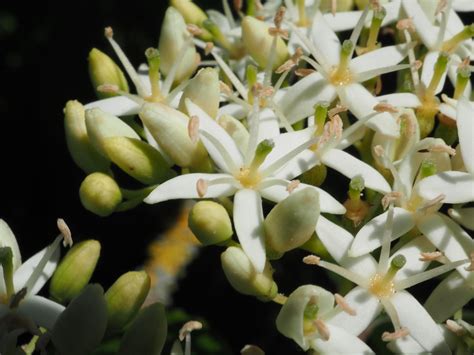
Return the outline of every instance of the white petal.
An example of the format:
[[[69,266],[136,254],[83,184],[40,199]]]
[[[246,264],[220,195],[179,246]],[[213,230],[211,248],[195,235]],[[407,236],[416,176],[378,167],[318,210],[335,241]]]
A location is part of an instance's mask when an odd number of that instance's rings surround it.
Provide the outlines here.
[[[276,137],[280,134],[279,121],[276,115],[271,109],[265,108],[259,112],[259,124],[258,137],[257,141],[260,142],[265,139],[272,139]]]
[[[235,185],[226,181],[218,184],[209,184],[214,180],[222,178],[230,179],[234,178],[230,175],[226,174],[206,174],[197,173],[193,174],[187,174],[178,176],[163,183],[153,190],[143,201],[149,204],[152,204],[175,199],[194,199],[201,198],[198,193],[197,188],[197,184],[198,180],[202,179],[207,182],[209,185],[207,191],[203,197],[204,198],[213,198],[233,195],[235,193],[236,189]]]
[[[454,120],[456,120],[456,117],[457,113],[455,108],[448,104],[443,103],[439,105],[439,109],[442,114]]]
[[[344,329],[350,333],[357,336],[363,332],[372,322],[381,311],[382,307],[378,299],[365,289],[359,286],[357,286],[344,296],[344,298],[348,305],[356,311],[356,315],[352,316],[345,312],[341,311],[334,316],[327,319],[327,323]]]
[[[426,216],[417,223],[418,229],[451,261],[456,261],[470,258],[469,255],[474,249],[474,242],[470,236],[458,225],[448,217],[438,213]],[[465,270],[465,265],[456,268],[465,278],[469,277],[469,272]]]
[[[369,254],[358,257],[348,257],[348,251],[354,238],[351,233],[327,219],[324,216],[320,215],[316,225],[316,234],[324,245],[331,256],[336,262],[345,268],[362,275],[369,275],[374,274],[377,270],[377,264],[374,258]]]
[[[117,96],[115,97],[107,98],[89,103],[84,106],[85,109],[99,108],[102,110],[115,116],[137,115],[141,108],[141,105],[130,99],[126,97],[122,96]]]
[[[319,338],[317,338],[311,341],[311,348],[322,354],[338,354],[342,355],[351,354],[374,354],[371,348],[365,344],[362,340],[340,327],[327,324],[330,335],[329,340],[325,341]]]
[[[345,31],[353,29],[356,25],[363,11],[347,11],[345,12],[338,12],[334,15],[329,13],[323,15],[326,22],[332,30],[336,32]]]
[[[21,255],[17,241],[14,234],[6,222],[2,219],[0,219],[0,247],[10,247],[12,251],[13,267],[15,271],[21,264]]]
[[[218,117],[219,117],[226,114],[226,115],[230,115],[234,117],[234,118],[241,119],[245,118],[247,114],[247,111],[240,105],[232,103],[231,103],[224,106],[220,107],[218,113]]]
[[[351,256],[359,256],[372,251],[381,246],[384,228],[387,220],[387,216],[388,210],[368,222],[357,234],[351,247],[350,252]],[[394,207],[393,225],[392,236],[391,240],[395,240],[412,229],[415,225],[414,219],[412,213],[402,208]]]
[[[40,296],[33,295],[24,299],[20,304],[18,308],[18,312],[23,315],[30,318],[39,326],[44,327],[50,330],[52,329],[56,321],[59,316],[63,311],[66,308],[62,305]]]
[[[264,219],[263,214],[261,197],[259,193],[250,189],[239,190],[235,195],[234,200],[233,216],[236,232],[243,250],[249,258],[258,273],[263,272],[266,260],[263,223]]]
[[[343,205],[338,202],[337,200],[324,190],[314,186],[300,183],[297,188],[292,191],[297,191],[301,189],[307,188],[311,188],[317,190],[319,196],[321,212],[325,213],[340,214],[344,214],[346,210]],[[271,201],[277,203],[289,196],[289,192],[287,191],[287,187],[290,182],[287,180],[281,179],[279,184],[274,184],[268,187],[259,190],[262,196],[262,197]]]
[[[408,335],[390,342],[387,346],[388,349],[394,353],[399,354],[422,355],[426,355],[426,351],[414,338]]]
[[[396,93],[375,97],[380,102],[385,102],[391,105],[396,107],[415,108],[422,105],[419,99],[416,95],[410,93]]]
[[[464,203],[474,201],[474,176],[470,174],[456,171],[445,171],[420,180],[417,188],[421,197],[425,198],[427,200],[431,200],[442,194],[446,196],[443,201],[443,203]]]
[[[444,338],[434,321],[423,307],[412,295],[405,291],[398,291],[390,298],[390,302],[392,303],[396,310],[402,327],[406,327],[409,331],[411,336],[426,350],[438,353],[449,354],[450,352],[448,345],[445,343]]]
[[[452,219],[466,228],[470,230],[474,230],[474,208],[470,207],[472,208],[453,208],[448,210],[448,213]]]
[[[395,277],[394,281],[402,280],[406,278],[414,275],[424,271],[431,263],[419,260],[421,252],[432,252],[436,249],[434,245],[425,237],[420,235],[416,237],[412,240],[404,245],[396,251],[394,251],[390,261],[397,255],[402,255],[406,258],[406,262],[402,269],[398,271]]]
[[[323,153],[321,159],[324,164],[338,171],[342,174],[351,179],[357,176],[362,176],[366,187],[382,193],[387,193],[391,191],[390,186],[382,175],[376,170],[369,165],[356,158],[350,154],[338,149],[331,149]]]
[[[309,116],[314,113],[314,105],[319,102],[332,102],[336,96],[335,88],[324,79],[320,73],[316,72],[300,80],[295,84],[289,88],[287,92],[283,96],[277,103],[283,113],[290,123],[295,123]]]
[[[470,0],[454,0],[452,6],[452,7],[455,11],[462,12],[467,12],[474,11],[474,2],[473,2]]]
[[[474,128],[474,110],[472,105],[465,99],[458,100],[457,109],[457,125],[460,145],[465,167],[466,167],[467,171],[474,175],[474,142],[473,138]]]
[[[319,158],[317,156],[312,150],[307,149],[292,159],[274,174],[275,177],[291,180],[314,167],[320,164]]]
[[[421,77],[421,81],[427,89],[434,74],[434,67],[440,53],[441,52],[435,51],[433,52],[429,52],[427,53],[423,62]],[[437,94],[442,91],[445,81],[447,72],[445,71],[442,76],[434,93]]]
[[[405,58],[408,53],[408,45],[404,44],[399,45],[387,46],[359,56],[351,60],[350,65],[350,69],[355,75],[370,71],[388,67],[395,65],[399,63]]]
[[[453,314],[466,305],[474,296],[474,286],[473,281],[469,282],[456,271],[454,271],[445,278],[433,291],[424,305],[425,308],[436,322],[440,323],[453,316]]]
[[[421,38],[423,42],[428,48],[432,48],[436,44],[438,32],[438,27],[432,25],[428,18],[425,14],[423,10],[418,3],[418,2],[410,0],[402,0],[402,4],[407,16],[412,18],[417,33]]]
[[[39,263],[48,250],[49,246],[43,249],[24,262],[17,270],[14,274],[14,286],[17,291],[26,286],[30,277],[35,271]],[[33,285],[29,285],[28,294],[33,295],[37,294],[52,275],[56,269],[60,256],[60,248],[56,248],[53,254],[42,270],[40,270],[40,276],[36,280]]]
[[[327,71],[333,66],[339,66],[341,46],[340,42],[335,32],[331,29],[319,10],[313,20],[313,24],[311,30],[311,39],[316,50],[317,60]]]
[[[361,119],[373,113],[373,107],[379,103],[375,97],[365,88],[361,85],[357,83],[338,87],[337,90],[340,98],[343,105],[347,106],[354,115],[359,119]],[[395,138],[399,136],[399,126],[391,115],[387,112],[383,112],[376,115],[367,122],[367,126],[385,135]]]
[[[228,159],[232,159],[232,162],[235,167],[241,167],[243,164],[243,158],[236,144],[232,138],[217,122],[207,115],[207,113],[187,98],[186,105],[190,116],[197,116],[199,119],[199,130],[203,130],[216,139],[226,151],[226,155]],[[214,161],[224,170],[230,172],[231,167],[229,165],[220,148],[207,139],[201,136],[203,143]]]

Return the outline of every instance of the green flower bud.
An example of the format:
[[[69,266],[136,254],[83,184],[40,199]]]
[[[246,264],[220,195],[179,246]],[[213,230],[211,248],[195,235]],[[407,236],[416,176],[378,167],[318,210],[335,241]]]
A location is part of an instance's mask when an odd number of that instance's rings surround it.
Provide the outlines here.
[[[190,168],[198,170],[204,166],[209,166],[209,158],[206,150],[201,142],[193,142],[189,136],[188,129],[189,117],[179,111],[173,109],[166,105],[157,103],[153,104],[145,104],[139,115],[145,125],[149,130],[152,136],[177,165],[183,168]]]
[[[307,188],[296,192],[291,193],[287,198],[277,204],[269,213],[264,222],[266,238],[265,238],[268,249],[279,253],[283,253],[301,246],[309,240],[314,231],[320,213],[319,200],[319,195],[317,191],[311,188]]]
[[[110,160],[113,162],[129,175],[146,185],[151,185],[163,182],[176,174],[169,168],[169,165],[160,153],[160,152],[150,145],[140,140],[126,137],[111,137],[104,140],[103,146]]]
[[[121,69],[117,65],[109,56],[94,47],[90,52],[88,57],[89,65],[89,73],[92,84],[97,96],[102,99],[114,96],[116,95],[112,93],[105,93],[97,91],[97,87],[101,85],[108,84],[117,85],[120,90],[127,92],[129,92],[129,87],[125,76]]]
[[[143,355],[152,355],[161,354],[167,335],[167,321],[164,306],[158,303],[154,303],[141,310],[133,322],[127,329],[122,339],[118,355],[134,355],[138,354]]]
[[[282,307],[276,319],[276,324],[278,331],[287,337],[293,339],[304,351],[308,350],[310,345],[308,339],[311,332],[311,321],[314,320],[332,309],[334,304],[334,296],[326,290],[320,287],[312,285],[305,285],[298,288],[290,295],[285,303]]]
[[[67,308],[61,313],[54,326],[51,335],[51,339],[58,353],[72,355],[79,355],[90,354],[101,342],[105,332],[107,324],[107,309],[102,287],[95,284],[86,287],[80,295],[73,299]]]
[[[226,132],[230,135],[237,145],[241,152],[245,152],[248,146],[249,134],[248,130],[244,126],[241,121],[229,115],[224,114],[218,118],[218,122],[221,127],[223,127]]]
[[[278,288],[276,284],[273,280],[271,266],[269,262],[266,263],[263,273],[257,273],[254,268],[250,260],[241,248],[237,247],[229,247],[221,255],[221,261],[224,273],[232,287],[242,294],[255,296],[266,300],[270,300],[274,298],[278,292]]]
[[[105,157],[108,157],[104,147],[104,142],[105,138],[121,136],[137,139],[140,139],[139,135],[127,124],[117,117],[101,110],[102,109],[97,108],[86,110],[85,116],[85,120],[87,131],[87,133],[91,143],[97,151]]]
[[[273,39],[274,37],[268,33],[269,28],[268,24],[253,17],[247,16],[242,20],[242,40],[247,51],[253,59],[257,62],[260,67],[265,68],[268,60],[271,54],[271,50]],[[289,55],[287,47],[284,41],[278,36],[275,57],[273,63],[273,69],[277,68],[285,62]]]
[[[204,110],[210,117],[215,118],[217,117],[219,106],[220,92],[218,72],[212,68],[204,68],[197,73],[193,79],[191,79],[188,85],[185,89],[179,103],[179,110],[184,113],[188,114],[185,102],[186,99],[190,99],[194,103]]]
[[[146,298],[150,289],[150,278],[144,270],[139,272],[128,272],[119,277],[113,285],[109,288],[105,294],[105,299],[107,303],[108,322],[107,329],[108,333],[113,333],[121,330],[135,317]]]
[[[159,42],[159,49],[161,56],[161,61],[160,70],[165,76],[169,74],[174,63],[180,61],[179,65],[174,78],[174,83],[179,83],[191,76],[197,67],[199,58],[193,43],[189,39],[190,35],[187,30],[185,21],[179,11],[172,7],[168,7],[162,24]],[[183,51],[183,48],[188,48]]]
[[[96,267],[100,254],[101,246],[99,242],[95,240],[87,240],[76,244],[70,249],[57,268],[51,279],[49,290],[51,296],[59,302],[64,304],[70,301],[79,294],[88,283]]]
[[[101,173],[92,173],[85,178],[80,187],[79,194],[81,202],[86,209],[93,213],[103,217],[107,216],[113,213],[115,209],[120,203],[122,200],[121,190],[115,181],[108,175]]]
[[[177,9],[183,17],[186,23],[190,24],[194,24],[201,27],[204,32],[203,34],[199,36],[202,40],[207,41],[212,41],[212,36],[207,30],[202,27],[203,22],[208,19],[206,13],[198,6],[189,0],[171,0],[170,5]]]
[[[65,135],[68,149],[74,161],[81,169],[87,173],[90,173],[96,171],[107,171],[109,167],[109,162],[97,152],[91,144],[87,132],[85,120],[85,111],[83,105],[77,101],[72,100],[67,102],[64,111],[65,115],[64,122]]]
[[[200,242],[205,246],[222,243],[232,237],[233,232],[231,221],[225,208],[218,203],[211,201],[200,201],[193,206],[189,214],[188,221],[188,226]]]
[[[336,3],[336,10],[337,12],[350,11],[353,7],[354,3],[353,0],[337,0]],[[332,8],[332,0],[321,0],[320,4],[320,8],[321,12],[331,12]]]

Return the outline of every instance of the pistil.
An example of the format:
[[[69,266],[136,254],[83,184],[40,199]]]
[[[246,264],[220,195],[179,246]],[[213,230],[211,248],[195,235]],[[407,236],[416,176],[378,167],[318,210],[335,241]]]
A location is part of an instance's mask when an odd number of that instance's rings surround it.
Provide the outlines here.
[[[150,98],[149,96],[149,101],[158,102],[162,100],[162,97],[160,87],[160,74],[159,70],[160,66],[160,55],[159,51],[155,48],[149,48],[145,51],[145,55],[147,59],[149,68],[149,78],[152,92]]]
[[[442,50],[448,53],[453,53],[462,42],[473,37],[474,35],[474,23],[468,26],[465,26],[465,28],[459,32],[450,39],[443,42],[442,46]]]
[[[14,294],[14,289],[13,276],[14,272],[13,263],[13,255],[11,247],[2,247],[0,250],[0,263],[2,267],[3,271],[3,276],[7,294],[7,300]]]
[[[335,71],[331,74],[331,80],[334,85],[345,85],[349,84],[352,80],[352,75],[350,71],[349,66],[353,51],[354,45],[350,40],[345,40],[342,45],[340,57],[340,61],[339,65]]]

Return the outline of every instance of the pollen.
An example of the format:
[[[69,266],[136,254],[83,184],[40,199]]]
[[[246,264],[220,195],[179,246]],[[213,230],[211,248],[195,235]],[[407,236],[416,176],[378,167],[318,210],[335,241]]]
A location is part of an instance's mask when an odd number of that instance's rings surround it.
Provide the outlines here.
[[[244,167],[242,167],[239,171],[236,177],[236,178],[244,188],[248,188],[252,189],[256,187],[260,183],[261,179],[261,178],[260,174],[252,169]]]
[[[393,295],[395,291],[394,284],[392,281],[386,281],[382,275],[376,274],[371,278],[369,286],[369,291],[377,297],[380,298],[387,298]]]
[[[351,84],[353,81],[353,76],[351,72],[348,68],[341,70],[337,68],[333,70],[333,71],[330,75],[329,80],[333,85],[338,86],[343,86]]]

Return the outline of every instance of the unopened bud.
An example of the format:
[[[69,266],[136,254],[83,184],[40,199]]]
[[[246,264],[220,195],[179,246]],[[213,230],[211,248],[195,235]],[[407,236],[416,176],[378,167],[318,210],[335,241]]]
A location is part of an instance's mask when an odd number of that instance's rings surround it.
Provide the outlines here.
[[[68,252],[62,260],[52,277],[49,290],[51,296],[59,302],[64,304],[69,302],[81,292],[88,283],[96,267],[100,254],[101,246],[99,242],[95,240],[87,240],[75,244]]]
[[[190,99],[195,104],[205,111],[211,118],[216,118],[219,107],[220,91],[219,79],[217,71],[212,68],[204,68],[199,71],[189,83],[185,89],[179,103],[178,109],[187,115],[188,113],[185,103],[186,99]]]
[[[93,173],[87,176],[82,183],[79,190],[79,194],[81,202],[86,209],[93,213],[103,217],[107,216],[113,213],[115,209],[122,200],[121,190],[115,181],[109,176],[105,174],[96,172],[98,173]]]
[[[296,248],[302,245],[308,241],[313,233],[320,213],[319,198],[318,192],[314,189],[310,188],[306,188],[292,193],[285,199],[277,204],[268,215],[264,222],[266,241],[269,250],[273,250],[279,253],[283,253]]]
[[[224,273],[232,287],[242,294],[255,296],[267,300],[271,300],[276,296],[278,289],[276,284],[273,280],[271,267],[268,261],[262,273],[257,273],[250,260],[241,248],[237,247],[229,247],[221,255],[221,261]]]
[[[203,22],[207,20],[208,18],[205,12],[198,6],[190,0],[171,0],[170,5],[177,9],[183,17],[187,24],[193,24],[197,26],[201,27],[202,32],[199,36],[202,40],[207,41],[212,40],[212,35],[206,29],[202,28]]]
[[[200,201],[193,206],[189,214],[188,221],[189,227],[197,238],[204,246],[218,244],[229,239],[233,234],[231,221],[227,212],[223,206],[213,201]]]
[[[129,91],[129,87],[125,75],[115,62],[106,54],[95,48],[93,48],[90,52],[88,57],[90,78],[94,89],[98,97],[102,99],[114,96],[114,94],[96,91],[97,87],[104,84],[114,84],[121,90],[127,92]]]

